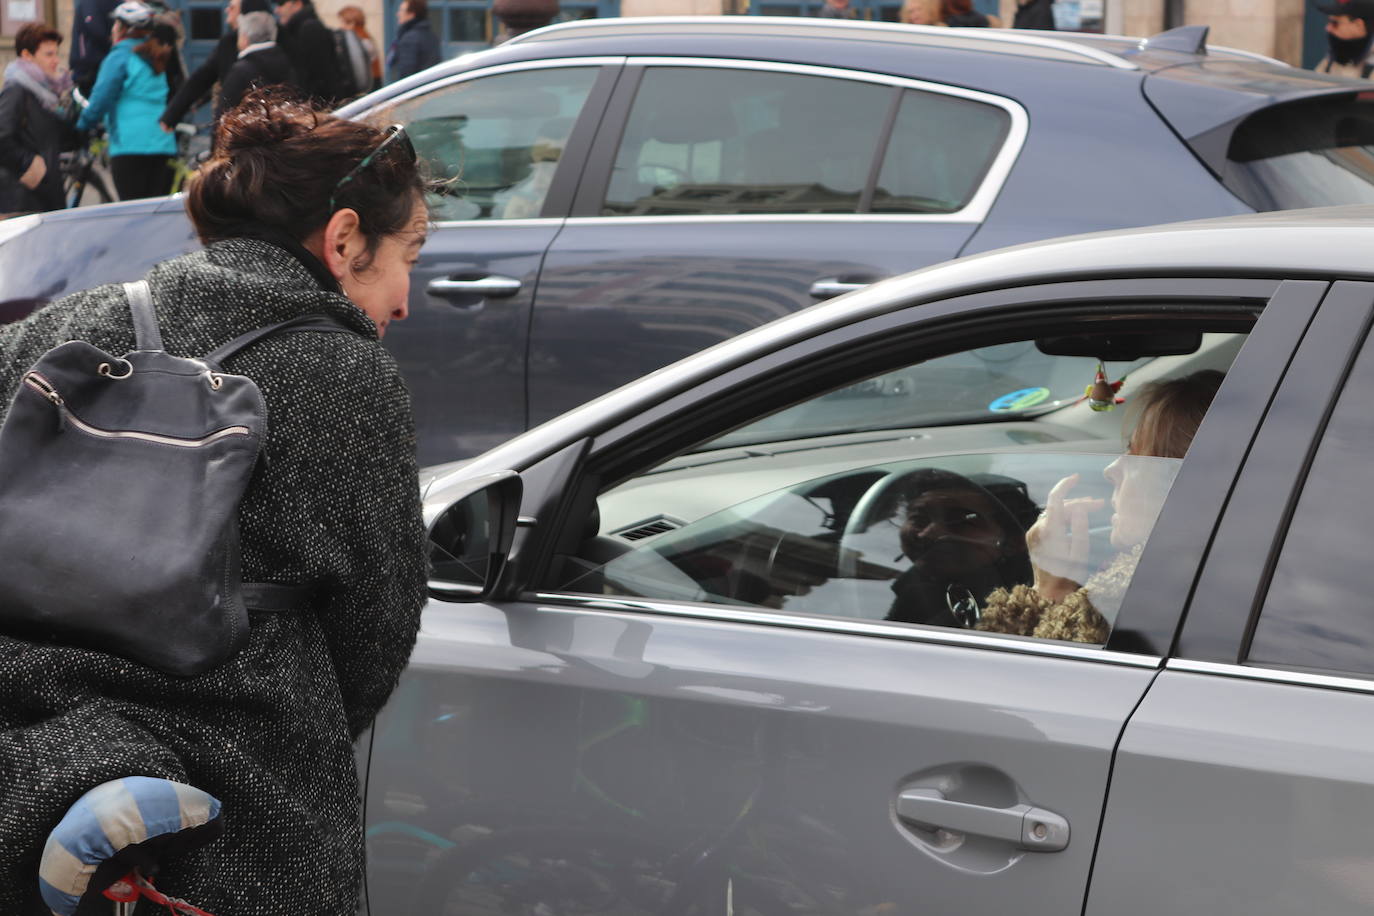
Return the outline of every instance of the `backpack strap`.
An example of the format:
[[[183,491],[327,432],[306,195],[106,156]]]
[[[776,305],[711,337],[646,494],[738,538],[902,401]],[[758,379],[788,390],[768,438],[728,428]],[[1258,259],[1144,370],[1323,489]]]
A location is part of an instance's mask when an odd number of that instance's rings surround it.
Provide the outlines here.
[[[145,279],[123,284],[124,291],[129,303],[136,337],[136,346],[138,350],[163,350],[163,344],[151,296],[149,285]]]
[[[326,315],[314,314],[300,316],[250,331],[234,339],[214,350],[205,357],[205,361],[217,366],[222,365],[224,360],[230,358],[263,338],[279,332],[315,331],[357,333],[341,324],[336,320]]]

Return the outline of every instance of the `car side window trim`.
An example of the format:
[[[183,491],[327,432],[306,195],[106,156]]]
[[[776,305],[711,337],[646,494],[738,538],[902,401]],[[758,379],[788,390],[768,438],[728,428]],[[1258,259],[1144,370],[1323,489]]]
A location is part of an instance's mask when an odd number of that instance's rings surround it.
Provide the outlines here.
[[[833,618],[768,611],[752,611],[745,607],[725,605],[707,605],[658,599],[594,596],[541,591],[524,597],[524,601],[549,604],[540,610],[602,611],[618,614],[640,612],[653,615],[683,617],[700,620],[817,631],[847,635],[880,637],[916,642],[1090,661],[1146,669],[1160,668],[1164,661],[1163,657],[1113,651],[1100,646],[1043,640],[1033,640],[1011,635],[935,627],[913,627],[907,624],[850,618]]]
[[[1177,654],[1193,660],[1237,664],[1245,657],[1250,637],[1286,534],[1287,525],[1338,392],[1374,318],[1374,283],[1342,281],[1331,285],[1298,343],[1289,362],[1257,428],[1200,573],[1178,641]]]
[[[1341,690],[1361,693],[1374,694],[1374,679],[1359,678],[1247,665],[1201,661],[1192,659],[1171,658],[1166,661],[1164,667],[1169,670],[1212,676],[1216,676],[1297,686]]]
[[[532,70],[600,67],[601,71],[594,82],[563,152],[555,179],[538,217],[506,220],[438,220],[434,225],[439,228],[512,228],[535,225],[559,225],[564,223],[595,136],[621,73],[626,57],[604,55],[536,60],[499,64],[459,73],[389,98],[374,108],[357,114],[359,120],[373,118],[397,106],[469,81],[505,74]]]
[[[942,349],[961,339],[998,329],[1010,333],[1057,318],[1068,320],[1101,314],[1105,302],[1130,306],[1144,315],[1153,312],[1177,313],[1183,300],[1192,305],[1199,321],[1212,322],[1257,314],[1280,286],[1278,280],[1144,278],[1129,280],[1061,282],[1038,287],[973,294],[922,306],[930,317],[916,325],[898,312],[866,319],[862,335],[851,326],[825,333],[779,353],[765,362],[779,367],[804,364],[814,370],[818,362],[833,362],[837,368],[823,377],[852,372],[855,362],[881,372],[874,354],[854,343],[869,340],[902,361],[914,357],[911,340],[921,338],[921,350]],[[724,372],[712,382],[693,387],[693,417],[679,417],[683,406],[674,397],[604,429],[594,439],[587,473],[569,487],[564,501],[579,499],[589,506],[595,492],[625,477],[627,465],[646,466],[672,451],[704,423],[729,423],[719,412],[720,403],[732,403],[741,411],[758,410],[757,400],[769,396],[750,382],[761,368],[757,360],[751,366]],[[1134,640],[1108,641],[1107,650],[1146,658],[1164,655],[1170,639]],[[572,550],[570,544],[545,542],[532,570],[531,582],[544,582],[552,556]],[[672,614],[710,616],[735,612],[738,608],[667,602]],[[1157,623],[1171,638],[1182,616],[1182,600]],[[1173,526],[1194,524],[1185,507],[1177,509],[1164,536],[1151,538],[1151,544],[1172,537]],[[535,587],[542,600],[584,602],[588,597]],[[1130,616],[1129,589],[1117,626],[1132,633],[1138,629]],[[642,435],[652,425],[671,429],[673,441]],[[1235,465],[1213,471],[1232,481]],[[830,626],[849,629],[855,621],[844,619]],[[741,386],[758,391],[754,396],[739,397]],[[716,390],[718,397],[701,398],[704,387]],[[803,399],[808,391],[784,385]],[[1216,511],[1205,519],[1209,536]],[[1113,312],[1113,321],[1125,322],[1118,309]],[[759,612],[770,621],[777,615],[771,612]],[[631,446],[628,453],[620,454],[622,444]],[[1008,312],[1016,306],[1021,320]]]
[[[909,89],[992,105],[1007,114],[1010,122],[1001,146],[967,205],[954,212],[934,214],[873,213],[799,214],[729,214],[730,222],[823,222],[978,223],[984,221],[1011,172],[1028,135],[1029,118],[1025,109],[1012,99],[979,91],[897,76],[820,66],[753,60],[680,57],[630,57],[625,59],[626,75],[618,85],[596,141],[594,158],[586,169],[569,218],[570,225],[623,225],[631,218],[635,224],[718,222],[721,215],[600,216],[601,203],[610,184],[612,166],[643,74],[647,68],[657,67],[749,70],[861,82],[901,89]],[[882,142],[875,151],[865,195],[871,201],[874,183],[881,168],[896,112],[895,106],[887,118]]]

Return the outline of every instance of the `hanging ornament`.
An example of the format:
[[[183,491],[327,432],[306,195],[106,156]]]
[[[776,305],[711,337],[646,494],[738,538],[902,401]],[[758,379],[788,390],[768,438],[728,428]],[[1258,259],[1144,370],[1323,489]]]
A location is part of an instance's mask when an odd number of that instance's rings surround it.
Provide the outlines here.
[[[1093,382],[1085,390],[1089,407],[1094,411],[1111,411],[1117,405],[1124,403],[1124,398],[1116,396],[1125,382],[1125,376],[1114,382],[1108,382],[1103,363],[1099,360]]]

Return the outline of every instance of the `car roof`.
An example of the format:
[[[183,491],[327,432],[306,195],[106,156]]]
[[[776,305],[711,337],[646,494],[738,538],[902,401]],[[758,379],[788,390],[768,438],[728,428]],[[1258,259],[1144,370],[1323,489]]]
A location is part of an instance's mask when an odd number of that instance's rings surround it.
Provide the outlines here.
[[[1032,243],[954,260],[895,277],[771,322],[657,371],[533,429],[467,464],[464,476],[478,469],[517,467],[533,456],[558,448],[592,428],[627,417],[670,394],[800,340],[896,310],[979,291],[1077,279],[1162,276],[1374,279],[1374,204],[1254,214],[1088,234]],[[440,473],[431,492],[440,493],[446,477]]]
[[[1206,27],[1179,28],[1148,39],[1045,31],[919,26],[883,21],[849,20],[764,16],[656,16],[577,20],[533,30],[510,40],[510,45],[584,38],[616,37],[643,40],[659,36],[699,35],[704,39],[726,35],[743,35],[761,38],[861,38],[866,41],[925,47],[933,46],[1098,65],[1131,70],[1153,70],[1181,63],[1180,38],[1205,39]],[[1203,45],[1203,52],[1229,59],[1262,61],[1283,66],[1279,61],[1252,53],[1223,47]]]

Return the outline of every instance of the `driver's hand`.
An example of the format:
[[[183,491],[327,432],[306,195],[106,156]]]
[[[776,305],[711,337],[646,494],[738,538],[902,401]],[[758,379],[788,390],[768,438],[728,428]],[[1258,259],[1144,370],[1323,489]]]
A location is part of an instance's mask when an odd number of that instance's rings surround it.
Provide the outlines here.
[[[1104,507],[1104,500],[1093,498],[1066,498],[1081,478],[1075,474],[1060,480],[1050,491],[1045,510],[1027,532],[1026,541],[1035,576],[1034,588],[1042,597],[1055,602],[1060,601],[1079,588],[1087,576],[1091,548],[1089,514]]]

